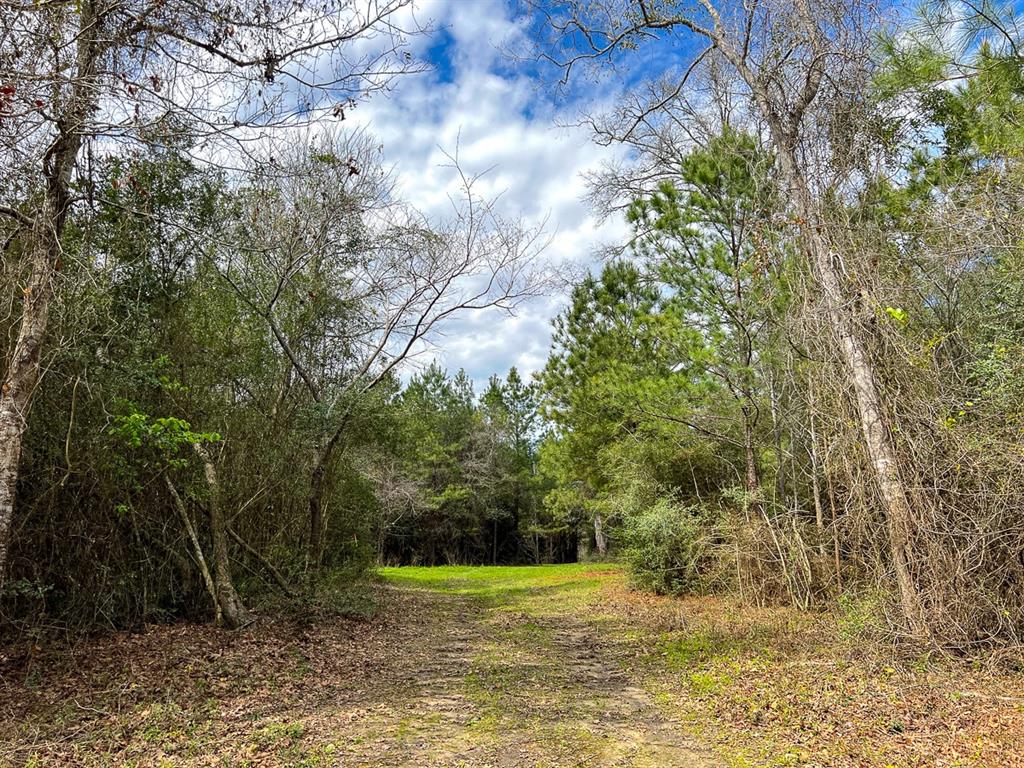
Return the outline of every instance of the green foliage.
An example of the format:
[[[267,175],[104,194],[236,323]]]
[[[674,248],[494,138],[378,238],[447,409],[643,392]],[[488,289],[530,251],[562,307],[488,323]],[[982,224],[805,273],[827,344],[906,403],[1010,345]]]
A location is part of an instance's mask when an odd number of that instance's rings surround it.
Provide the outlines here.
[[[593,511],[588,502],[609,489],[613,481],[599,455],[605,447],[627,437],[638,426],[637,387],[656,376],[670,374],[656,334],[655,314],[660,300],[658,289],[638,267],[627,262],[613,262],[604,268],[599,278],[588,277],[573,290],[571,306],[556,320],[552,353],[539,379],[545,416],[556,430],[541,450],[541,465],[546,476],[553,479],[557,486],[546,498],[547,507],[560,518],[577,522],[588,518]]]
[[[675,592],[695,583],[683,564],[682,540],[662,542],[657,521],[666,524],[679,504],[699,503],[702,492],[716,495],[729,486],[730,464],[740,476],[748,472],[746,446],[759,476],[765,394],[763,371],[770,365],[777,324],[789,303],[789,248],[775,223],[780,201],[773,179],[773,157],[751,136],[729,128],[683,157],[675,173],[650,194],[634,201],[628,212],[639,262],[612,262],[574,288],[571,305],[556,321],[552,352],[540,380],[546,416],[556,429],[541,448],[541,469],[554,485],[544,501],[553,514],[585,533],[590,521],[599,517],[608,527],[609,538],[627,548],[638,579],[650,588]],[[699,523],[682,514],[682,537],[700,540]],[[657,565],[663,543],[680,562]]]
[[[128,414],[115,416],[115,424],[109,430],[109,434],[123,441],[131,447],[140,448],[144,446],[167,458],[169,466],[179,467],[184,465],[184,460],[178,456],[182,448],[196,444],[217,442],[222,438],[216,432],[194,432],[187,421],[173,417],[164,417],[152,418],[147,414],[133,410]]]
[[[895,321],[902,324],[907,322],[907,312],[901,308],[895,307],[885,307],[884,312]]]
[[[874,80],[875,92],[879,98],[893,98],[905,94],[909,91],[925,88],[945,78],[953,62],[951,54],[935,41],[918,35],[905,40],[899,35],[890,33],[882,36],[879,42],[878,58],[885,64],[876,74]],[[900,30],[905,37],[906,30]]]
[[[25,598],[33,600],[43,600],[52,589],[52,585],[43,584],[26,579],[14,579],[6,581],[0,591],[0,595],[7,597]]]
[[[505,380],[493,375],[480,398],[463,370],[452,377],[435,362],[413,377],[394,401],[395,443],[388,448],[394,466],[388,482],[394,498],[383,503],[378,524],[379,555],[385,562],[428,563],[473,563],[560,558],[553,550],[559,533],[543,520],[539,500],[540,482],[536,472],[536,439],[538,408],[534,385],[525,383],[513,367]]]
[[[247,188],[192,163],[186,148],[171,144],[142,153],[116,155],[95,163],[88,197],[97,204],[74,209],[65,234],[64,288],[53,307],[50,331],[54,355],[37,395],[26,443],[21,503],[31,506],[46,498],[47,511],[19,530],[14,580],[30,572],[47,590],[46,601],[19,601],[12,611],[48,612],[53,619],[83,626],[123,626],[178,617],[208,619],[209,600],[165,481],[175,486],[193,519],[200,544],[210,558],[209,487],[193,445],[206,446],[217,467],[220,505],[235,532],[295,584],[304,568],[311,466],[314,452],[342,411],[352,425],[343,450],[326,469],[327,507],[323,561],[354,578],[364,571],[375,556],[372,522],[377,497],[359,456],[387,420],[389,379],[371,397],[342,396],[351,346],[324,343],[327,333],[342,339],[354,310],[345,276],[361,249],[360,208],[349,203],[350,216],[333,221],[350,248],[299,274],[278,299],[277,316],[296,353],[311,358],[310,369],[325,371],[322,404],[313,400],[267,327],[266,319],[228,282],[229,265],[244,267],[245,289],[273,290],[266,262],[241,247],[227,259],[217,250],[232,239],[234,226],[247,227],[245,244],[267,232],[243,220],[250,197],[267,191],[272,179],[250,179]],[[277,589],[263,564],[232,539],[228,545],[238,587],[248,600]],[[323,179],[309,178],[314,200],[329,189]],[[269,206],[257,224],[284,226]],[[324,160],[325,173],[348,176]]]
[[[880,64],[875,79],[876,95],[882,100],[914,100],[924,112],[924,119],[912,118],[926,134],[940,130],[939,154],[925,153],[936,179],[953,177],[971,168],[980,168],[1012,158],[1020,160],[1024,144],[1024,71],[1013,38],[1015,26],[1014,9],[984,4],[976,8],[931,2],[922,6],[918,21],[885,37],[878,51]],[[925,147],[932,143],[930,136],[921,142]]]
[[[628,517],[624,525],[623,537],[625,543],[624,558],[630,569],[631,579],[636,586],[661,594],[676,594],[699,591],[702,586],[701,575],[707,555],[707,527],[704,514],[699,508],[680,505],[666,498],[660,498],[651,507]]]

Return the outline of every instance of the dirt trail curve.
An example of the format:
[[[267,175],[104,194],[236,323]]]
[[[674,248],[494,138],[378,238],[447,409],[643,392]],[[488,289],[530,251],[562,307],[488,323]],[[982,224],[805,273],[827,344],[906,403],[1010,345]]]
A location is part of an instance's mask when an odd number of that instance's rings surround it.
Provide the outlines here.
[[[364,766],[527,767],[625,766],[659,768],[710,768],[719,764],[687,737],[680,723],[668,721],[648,692],[623,668],[617,648],[589,623],[573,615],[571,604],[563,614],[550,598],[536,611],[529,590],[510,605],[500,599],[481,600],[477,597],[397,586],[391,599],[405,604],[402,613],[410,621],[395,624],[395,656],[376,670],[376,681],[365,680],[368,695],[346,714],[349,724],[342,765]]]

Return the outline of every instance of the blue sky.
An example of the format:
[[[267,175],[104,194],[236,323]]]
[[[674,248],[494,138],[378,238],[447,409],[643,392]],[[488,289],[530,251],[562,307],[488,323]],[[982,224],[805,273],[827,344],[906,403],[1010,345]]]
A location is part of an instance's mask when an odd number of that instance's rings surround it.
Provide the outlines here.
[[[593,254],[601,245],[620,241],[626,232],[622,222],[599,223],[581,199],[585,192],[584,174],[625,153],[622,149],[597,147],[585,128],[565,127],[577,118],[581,108],[597,110],[614,99],[609,82],[582,81],[571,92],[557,91],[535,66],[513,62],[502,51],[521,47],[525,30],[505,0],[423,0],[414,7],[417,22],[431,24],[435,32],[412,43],[413,52],[433,66],[430,72],[401,79],[392,93],[360,105],[353,116],[381,141],[385,162],[394,165],[403,196],[426,213],[442,216],[450,209],[449,196],[457,181],[443,153],[458,146],[460,161],[471,174],[487,171],[481,191],[487,196],[500,195],[499,207],[502,214],[537,222],[547,219],[552,241],[544,258],[583,267],[594,262]],[[539,369],[546,358],[552,319],[562,305],[563,296],[553,295],[527,304],[514,318],[492,311],[462,317],[450,324],[435,349],[418,359],[424,366],[434,355],[450,370],[464,368],[479,386],[493,373],[504,375],[513,364],[526,374]]]
[[[582,111],[598,113],[613,106],[620,95],[664,73],[686,67],[703,42],[685,33],[667,33],[657,41],[648,40],[618,63],[625,67],[597,80],[579,71],[568,91],[556,88],[553,72],[541,72],[539,64],[515,62],[504,52],[525,50],[530,31],[527,20],[514,14],[514,0],[416,0],[411,12],[419,24],[433,27],[433,34],[412,39],[410,48],[418,58],[431,64],[430,72],[401,79],[392,93],[359,106],[357,120],[380,139],[386,162],[394,165],[404,197],[426,213],[444,217],[458,182],[445,155],[457,146],[465,170],[472,174],[489,170],[480,191],[500,196],[501,213],[535,222],[546,220],[553,238],[545,258],[558,263],[591,268],[602,245],[622,243],[627,231],[623,221],[600,222],[582,200],[587,188],[583,176],[609,162],[627,160],[624,147],[598,147],[585,127],[572,127]],[[542,367],[547,354],[552,319],[564,304],[564,293],[526,304],[515,318],[489,311],[462,317],[450,324],[434,350],[419,359],[423,366],[436,356],[451,371],[463,367],[479,386],[493,373],[504,375],[512,364],[528,375]],[[905,14],[907,6],[882,4]]]

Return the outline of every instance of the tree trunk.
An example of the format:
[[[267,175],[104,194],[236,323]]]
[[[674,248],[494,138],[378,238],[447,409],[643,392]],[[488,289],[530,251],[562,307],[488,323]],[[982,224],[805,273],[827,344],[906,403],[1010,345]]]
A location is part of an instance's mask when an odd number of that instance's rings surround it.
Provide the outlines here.
[[[309,539],[309,544],[307,552],[307,567],[310,572],[315,572],[319,570],[322,557],[322,543],[324,522],[323,509],[323,502],[326,491],[327,469],[341,435],[341,429],[338,429],[327,442],[315,458],[314,465],[311,475],[310,492],[308,505]]]
[[[4,582],[10,545],[23,435],[27,426],[27,419],[31,398],[39,377],[41,348],[46,329],[53,290],[52,278],[59,249],[56,228],[49,217],[43,221],[38,221],[32,235],[32,247],[30,257],[30,277],[25,289],[20,328],[7,371],[0,389],[0,584]]]
[[[194,526],[183,501],[170,479],[165,476],[165,482],[193,548],[193,552],[200,570],[204,584],[210,596],[215,612],[215,621],[219,624],[223,621],[223,616],[216,587],[210,571]]]
[[[576,534],[576,555],[577,561],[582,562],[590,558],[591,551],[589,534],[582,531],[577,528],[575,532]]]
[[[912,632],[919,635],[927,635],[927,625],[919,595],[911,572],[909,547],[914,525],[913,516],[906,488],[900,475],[896,450],[878,386],[874,368],[856,325],[854,315],[844,294],[833,254],[821,230],[821,223],[811,199],[810,192],[792,154],[780,151],[783,169],[794,192],[803,235],[821,286],[825,306],[831,325],[839,340],[840,352],[848,369],[855,393],[860,426],[875,480],[885,508],[889,551],[904,616]]]
[[[760,515],[761,505],[759,496],[760,488],[760,473],[754,443],[753,427],[749,415],[744,410],[744,442],[745,464],[745,487],[747,500],[744,505],[747,521],[751,519],[750,510],[753,509],[754,514]]]
[[[785,461],[783,448],[781,420],[775,382],[773,373],[768,376],[770,410],[774,443],[777,458],[776,483],[775,488],[776,500],[779,505],[785,505],[786,486],[785,479]]]
[[[603,529],[603,521],[600,513],[595,513],[594,518],[594,524],[595,546],[599,557],[604,557],[607,552],[607,544]]]
[[[809,452],[811,463],[812,492],[815,511],[815,520],[817,529],[819,554],[824,557],[825,553],[824,512],[819,477],[819,464],[817,448],[816,411],[813,380],[808,379],[808,400],[810,435],[810,443]]]
[[[326,471],[324,463],[318,459],[311,475],[311,482],[308,509],[309,539],[306,559],[308,572],[315,572],[319,570],[321,557],[323,520],[323,501]]]
[[[103,49],[99,39],[99,21],[94,1],[84,0],[80,5],[76,55],[77,77],[57,121],[58,135],[43,157],[44,190],[29,233],[29,279],[25,288],[20,326],[8,367],[0,384],[0,586],[6,574],[22,445],[32,395],[39,379],[41,354],[53,295],[53,277],[60,268],[61,249],[60,240],[70,203],[69,189],[73,170],[82,141],[83,125],[94,109],[98,62]]]
[[[227,526],[223,516],[220,504],[220,487],[216,469],[211,456],[204,446],[197,443],[192,446],[202,462],[209,493],[208,507],[210,520],[213,562],[213,576],[217,599],[221,609],[225,626],[234,629],[250,624],[254,617],[246,608],[239,597],[233,583],[230,567]]]

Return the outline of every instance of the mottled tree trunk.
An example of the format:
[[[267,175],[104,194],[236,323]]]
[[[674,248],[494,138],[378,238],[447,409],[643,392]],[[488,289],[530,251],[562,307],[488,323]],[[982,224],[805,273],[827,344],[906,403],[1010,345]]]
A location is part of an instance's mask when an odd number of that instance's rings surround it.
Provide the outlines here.
[[[28,283],[25,288],[19,332],[0,391],[0,585],[6,573],[8,552],[10,547],[23,434],[27,426],[27,418],[32,395],[39,378],[40,358],[53,292],[52,279],[59,254],[58,234],[53,209],[46,214],[41,214],[31,235],[30,272]]]
[[[29,276],[23,294],[22,314],[17,337],[0,388],[0,585],[6,574],[11,538],[21,450],[31,399],[40,376],[40,362],[54,290],[53,280],[60,267],[61,249],[60,240],[70,203],[69,189],[73,170],[82,141],[83,126],[94,108],[99,59],[102,51],[99,35],[98,9],[95,2],[83,0],[78,11],[79,26],[76,44],[76,79],[66,100],[53,106],[61,115],[57,121],[58,133],[43,158],[44,188],[28,234]]]
[[[213,577],[217,601],[223,616],[223,623],[230,628],[238,628],[250,623],[254,618],[243,604],[233,584],[230,566],[227,526],[221,507],[221,490],[215,465],[211,456],[204,446],[195,443],[194,449],[203,463],[205,477],[208,488],[208,506],[211,534],[213,569]]]
[[[595,547],[599,557],[604,557],[607,553],[607,544],[603,529],[603,521],[600,513],[595,513],[593,523],[594,527]]]

